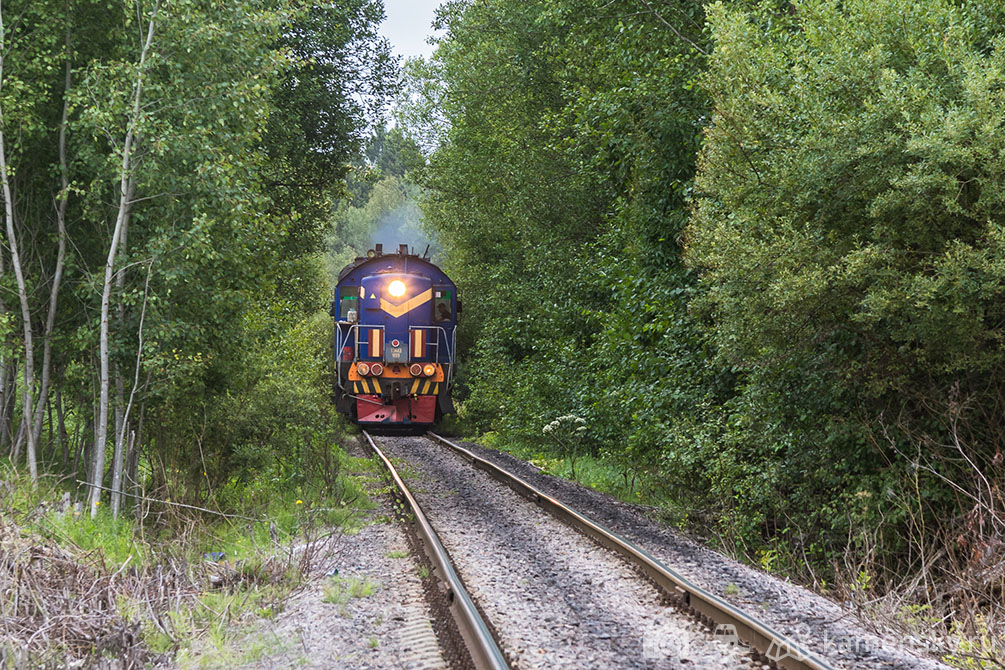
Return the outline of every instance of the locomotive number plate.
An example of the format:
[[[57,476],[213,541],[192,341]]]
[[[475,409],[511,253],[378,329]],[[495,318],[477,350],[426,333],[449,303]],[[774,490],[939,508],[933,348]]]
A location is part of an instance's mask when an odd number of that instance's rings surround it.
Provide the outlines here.
[[[405,362],[405,353],[403,347],[390,347],[387,349],[386,362]]]

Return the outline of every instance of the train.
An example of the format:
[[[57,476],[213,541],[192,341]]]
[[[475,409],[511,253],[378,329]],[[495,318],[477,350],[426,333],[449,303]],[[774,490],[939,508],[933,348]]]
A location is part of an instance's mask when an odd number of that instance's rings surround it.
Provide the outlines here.
[[[405,244],[399,245],[397,252],[385,253],[380,243],[364,255],[358,257],[340,271],[330,312],[335,321],[334,355],[335,367],[335,407],[355,424],[375,432],[420,432],[435,425],[443,416],[454,411],[451,394],[456,370],[456,329],[462,306],[454,282],[430,260],[427,249],[420,257]]]

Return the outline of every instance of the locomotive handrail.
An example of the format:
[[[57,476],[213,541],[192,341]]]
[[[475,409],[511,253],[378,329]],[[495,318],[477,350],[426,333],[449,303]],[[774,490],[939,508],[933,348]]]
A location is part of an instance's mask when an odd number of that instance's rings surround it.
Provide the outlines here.
[[[436,362],[440,362],[439,350],[441,338],[440,335],[442,334],[443,343],[446,350],[447,363],[453,365],[455,361],[456,326],[452,328],[449,334],[444,326],[435,325],[429,326],[417,326],[409,326],[414,330],[433,330],[437,331],[437,335],[435,343],[429,343],[436,347]]]
[[[427,326],[418,325],[409,327],[413,330],[432,330],[437,332],[435,340],[428,343],[435,348],[435,362],[440,363],[440,355],[441,334],[443,345],[446,351],[446,361],[447,365],[445,381],[448,388],[452,387],[452,380],[454,375],[456,344],[456,332],[458,326],[454,325],[448,333],[446,327],[438,325]],[[382,324],[364,324],[345,321],[336,321],[336,366],[351,363],[341,359],[342,352],[350,338],[354,336],[354,361],[360,359],[360,341],[359,332],[361,328],[386,330],[386,326]],[[337,367],[338,377],[336,381],[339,388],[345,393],[346,389],[342,382],[341,368]]]
[[[343,349],[351,337],[355,332],[354,353],[353,361],[357,360],[361,357],[359,353],[360,339],[357,333],[361,327],[384,330],[385,326],[381,324],[366,324],[354,323],[346,321],[338,321],[336,331],[336,365],[340,366],[347,363],[351,365],[351,361],[345,361],[341,358]],[[342,382],[341,368],[337,366],[337,384],[339,389],[345,393],[346,389]],[[348,326],[343,338],[342,326]]]
[[[445,382],[449,389],[452,385],[452,379],[454,374],[456,345],[456,333],[457,327],[455,324],[450,330],[449,334],[444,326],[412,326],[413,329],[420,329],[437,330],[436,350],[437,352],[436,361],[439,362],[439,353],[440,333],[442,333],[445,347],[447,351],[447,368]]]
[[[340,336],[342,332],[342,326],[350,326],[345,332],[345,337],[336,341],[336,347],[340,352],[353,333],[356,333],[354,348],[354,360],[360,358],[359,348],[360,346],[360,339],[358,335],[359,329],[363,328],[385,330],[385,325],[381,324],[368,324],[354,323],[343,321],[337,322],[339,334]]]

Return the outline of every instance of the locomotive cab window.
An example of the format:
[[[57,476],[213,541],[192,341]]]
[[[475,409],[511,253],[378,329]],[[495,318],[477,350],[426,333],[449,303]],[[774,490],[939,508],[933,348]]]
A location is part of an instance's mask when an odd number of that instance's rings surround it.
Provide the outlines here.
[[[355,310],[358,315],[359,311],[359,288],[352,286],[344,286],[341,291],[338,315],[339,320],[346,321],[348,318],[350,310]]]
[[[452,295],[452,291],[448,289],[442,289],[438,288],[433,291],[434,296],[433,307],[434,320],[438,322],[448,322],[453,320]]]

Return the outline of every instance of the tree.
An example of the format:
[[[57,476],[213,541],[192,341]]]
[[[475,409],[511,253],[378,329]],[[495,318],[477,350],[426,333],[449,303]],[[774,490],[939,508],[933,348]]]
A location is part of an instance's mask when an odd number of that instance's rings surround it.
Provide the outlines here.
[[[430,189],[422,208],[445,248],[450,270],[466,293],[470,397],[463,408],[468,417],[531,442],[540,443],[542,420],[572,413],[588,419],[594,435],[616,455],[629,434],[645,435],[646,448],[625,461],[656,463],[648,430],[656,416],[670,429],[704,400],[704,357],[698,329],[686,312],[694,277],[681,264],[679,238],[688,216],[688,201],[706,101],[695,85],[704,63],[703,13],[699,3],[676,2],[656,9],[648,2],[605,3],[521,3],[501,1],[445,5],[439,18],[446,33],[430,63],[411,63],[408,101],[401,116],[416,136],[439,133],[428,145],[437,147],[420,179]],[[679,477],[694,482],[693,471]]]
[[[900,490],[899,476],[914,477],[917,464],[944,453],[924,483],[925,517],[931,529],[966,512],[949,482],[974,481],[973,464],[1000,481],[1001,415],[997,410],[1005,368],[1003,292],[1002,150],[1005,140],[1002,91],[1001,7],[941,2],[920,4],[899,0],[836,2],[810,0],[790,11],[764,6],[748,12],[717,4],[709,15],[716,43],[705,82],[714,101],[714,112],[700,160],[695,214],[688,232],[688,260],[701,274],[703,315],[710,323],[720,362],[738,373],[737,396],[729,402],[724,447],[734,460],[754,465],[734,481],[748,515],[760,514],[768,534],[797,517],[804,532],[840,543],[856,528],[878,523],[875,517],[853,518],[848,501],[861,494],[877,502],[862,513],[902,518],[887,492]],[[887,560],[910,559],[903,526],[881,524]],[[962,406],[967,408],[966,460],[948,448]]]
[[[64,463],[86,461],[92,515],[110,473],[112,510],[117,513],[125,485],[135,485],[136,472],[167,462],[214,474],[194,463],[187,446],[198,444],[200,460],[226,470],[231,445],[219,440],[220,425],[193,421],[222,397],[240,397],[265,370],[261,365],[262,347],[313,316],[326,294],[321,256],[330,203],[344,190],[345,165],[360,152],[367,128],[363,113],[381,106],[394,74],[386,43],[374,31],[383,11],[376,0],[320,8],[281,0],[254,8],[226,3],[65,0],[4,3],[2,15],[15,17],[3,35],[4,50],[0,92],[0,144],[6,248],[0,249],[0,304],[20,303],[20,311],[3,310],[1,435],[12,442],[15,463],[25,442],[29,467],[52,469],[60,459],[41,436],[54,399]],[[72,421],[73,459],[68,452],[66,420]],[[320,106],[326,110],[323,123],[311,118]],[[114,440],[115,454],[106,459],[107,441]],[[14,388],[25,395],[19,404],[10,397]],[[94,429],[89,449],[80,437]],[[269,125],[280,116],[290,122],[282,127]],[[18,368],[27,376],[22,384],[13,379]]]

